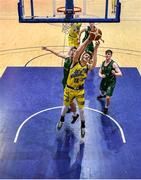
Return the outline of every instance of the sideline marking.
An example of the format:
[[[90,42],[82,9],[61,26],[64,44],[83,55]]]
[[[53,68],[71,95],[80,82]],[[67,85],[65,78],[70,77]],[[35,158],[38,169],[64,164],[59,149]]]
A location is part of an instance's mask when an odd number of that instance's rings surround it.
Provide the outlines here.
[[[39,111],[38,112],[33,114],[23,121],[23,122],[19,127],[16,133],[16,135],[14,139],[14,143],[17,143],[18,137],[21,130],[25,123],[31,119],[33,117],[41,113],[52,110],[57,109],[61,109],[62,107],[63,106],[59,106],[55,107],[49,108]],[[123,143],[126,143],[126,141],[123,130],[117,121],[110,116],[108,115],[106,115],[102,112],[96,109],[91,108],[87,107],[83,108],[85,109],[97,112],[103,115],[108,117],[110,119],[116,124],[120,131]]]

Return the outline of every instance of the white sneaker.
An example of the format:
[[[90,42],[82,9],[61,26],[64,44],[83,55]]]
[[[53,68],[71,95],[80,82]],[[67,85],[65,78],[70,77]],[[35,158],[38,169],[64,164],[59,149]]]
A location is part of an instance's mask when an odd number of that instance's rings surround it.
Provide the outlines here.
[[[60,130],[62,127],[64,123],[65,122],[59,121],[56,126],[57,130]]]

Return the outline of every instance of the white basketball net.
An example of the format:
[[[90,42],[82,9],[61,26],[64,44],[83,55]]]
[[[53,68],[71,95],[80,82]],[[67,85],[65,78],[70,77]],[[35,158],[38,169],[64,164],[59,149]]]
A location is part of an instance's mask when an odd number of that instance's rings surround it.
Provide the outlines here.
[[[62,32],[66,34],[68,34],[69,29],[71,25],[71,23],[63,23],[62,26]]]

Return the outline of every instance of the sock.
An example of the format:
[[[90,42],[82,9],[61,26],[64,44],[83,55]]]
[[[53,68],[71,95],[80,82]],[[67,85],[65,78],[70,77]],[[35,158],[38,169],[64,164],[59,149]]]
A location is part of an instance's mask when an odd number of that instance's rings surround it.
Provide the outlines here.
[[[71,110],[71,107],[68,107],[68,110]]]
[[[105,104],[105,108],[107,108],[107,110],[109,106]]]
[[[65,118],[64,120],[64,116],[61,116],[60,121],[63,122],[64,122]]]
[[[73,112],[73,116],[76,117],[77,115],[77,113],[75,112]]]
[[[81,128],[85,128],[85,121],[81,121]]]

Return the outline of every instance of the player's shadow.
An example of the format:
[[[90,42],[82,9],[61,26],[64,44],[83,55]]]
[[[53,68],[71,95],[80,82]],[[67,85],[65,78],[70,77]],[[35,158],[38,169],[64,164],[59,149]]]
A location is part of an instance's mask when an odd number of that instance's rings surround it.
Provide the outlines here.
[[[105,98],[102,99],[96,101],[100,102],[99,103],[101,107],[101,108],[102,113],[105,106]]]
[[[57,148],[54,159],[55,160],[56,168],[54,172],[55,178],[62,179],[79,179],[80,177],[82,160],[83,158],[84,147],[84,143],[81,144],[76,138],[74,135],[73,131],[72,131],[68,129],[64,131],[65,135],[63,139],[58,139],[57,142]]]
[[[107,116],[101,114],[101,121],[103,133],[104,139],[106,143],[108,149],[114,152],[119,152],[120,148],[123,146],[123,142],[120,131],[117,125]]]
[[[103,132],[104,138],[107,145],[107,148],[112,151],[117,152],[118,152],[120,148],[123,144],[123,143],[120,131],[118,127],[108,116],[101,114],[100,116]],[[100,100],[99,101],[99,102],[101,106],[101,111],[103,111],[105,104],[105,98]]]

